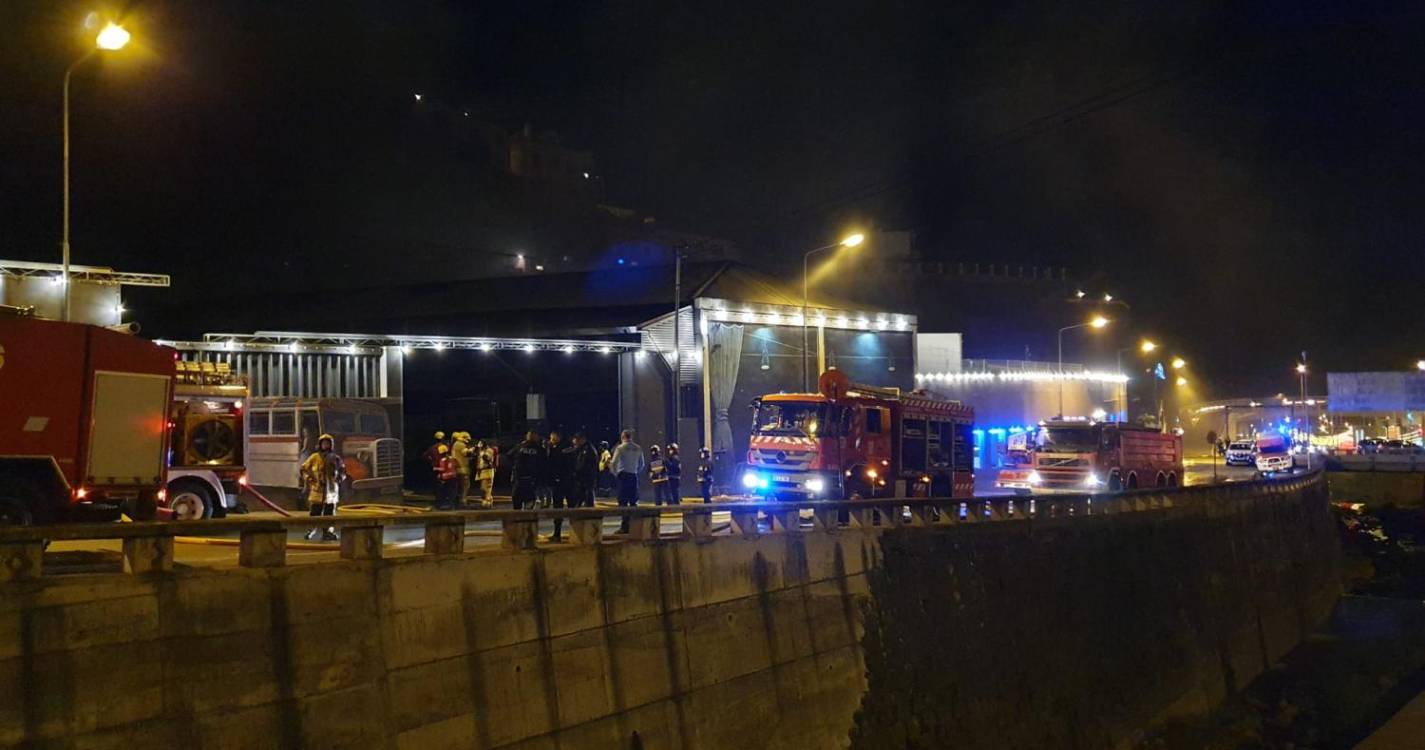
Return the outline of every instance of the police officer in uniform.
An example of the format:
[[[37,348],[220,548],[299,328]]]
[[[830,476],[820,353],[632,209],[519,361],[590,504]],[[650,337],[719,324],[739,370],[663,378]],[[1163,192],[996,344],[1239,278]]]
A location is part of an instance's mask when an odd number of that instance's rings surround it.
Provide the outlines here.
[[[548,455],[536,432],[531,430],[526,433],[525,440],[515,448],[511,473],[513,486],[512,491],[512,508],[517,509],[532,508],[536,506],[536,491],[538,485],[546,475]]]

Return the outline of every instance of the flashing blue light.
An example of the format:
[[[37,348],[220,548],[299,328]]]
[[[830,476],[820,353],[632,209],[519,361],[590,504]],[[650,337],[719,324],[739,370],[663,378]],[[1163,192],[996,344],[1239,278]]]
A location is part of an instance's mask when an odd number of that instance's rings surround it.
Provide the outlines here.
[[[995,436],[1001,436],[1005,435],[1006,431],[1002,428],[993,428],[988,431],[990,435]]]
[[[972,434],[977,437],[980,437],[984,435],[984,430],[976,428],[972,430]]]
[[[617,264],[620,265],[625,265],[626,261],[624,258],[621,257],[617,259]]]
[[[1009,434],[1019,434],[1025,432],[1024,428],[1019,426],[1009,427]]]

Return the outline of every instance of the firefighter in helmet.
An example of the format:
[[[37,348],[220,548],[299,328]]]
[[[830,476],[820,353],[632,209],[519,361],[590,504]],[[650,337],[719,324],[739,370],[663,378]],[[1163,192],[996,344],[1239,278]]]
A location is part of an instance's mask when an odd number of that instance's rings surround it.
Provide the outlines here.
[[[334,440],[331,434],[322,434],[317,440],[317,450],[304,461],[300,469],[300,475],[310,509],[310,516],[334,516],[339,499],[341,484],[346,477],[343,459],[334,449]],[[324,541],[337,541],[334,527],[329,526],[322,531]],[[319,530],[313,527],[306,535],[306,539],[312,540]]]

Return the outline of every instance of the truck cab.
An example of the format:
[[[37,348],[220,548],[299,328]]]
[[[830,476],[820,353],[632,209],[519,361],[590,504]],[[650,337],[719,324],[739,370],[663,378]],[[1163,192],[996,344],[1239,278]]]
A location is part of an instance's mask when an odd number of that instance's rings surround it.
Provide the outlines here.
[[[1181,437],[1154,429],[1111,422],[1056,420],[1043,422],[1027,439],[1028,462],[1001,470],[996,481],[996,487],[1015,490],[1018,494],[1115,492],[1143,487],[1176,487],[1181,483],[1184,472]]]

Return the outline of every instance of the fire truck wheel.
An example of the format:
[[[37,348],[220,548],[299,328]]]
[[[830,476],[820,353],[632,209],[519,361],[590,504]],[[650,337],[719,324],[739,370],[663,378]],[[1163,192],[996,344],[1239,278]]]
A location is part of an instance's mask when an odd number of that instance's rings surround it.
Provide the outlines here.
[[[34,522],[31,507],[41,499],[40,491],[27,481],[15,479],[7,480],[0,479],[0,526],[17,526],[30,525]]]
[[[173,511],[175,520],[197,520],[211,518],[214,503],[210,497],[211,491],[201,482],[194,480],[179,480],[170,484],[168,490],[168,504]]]

